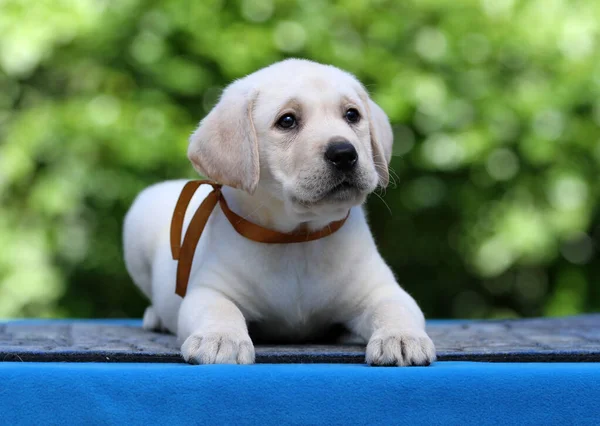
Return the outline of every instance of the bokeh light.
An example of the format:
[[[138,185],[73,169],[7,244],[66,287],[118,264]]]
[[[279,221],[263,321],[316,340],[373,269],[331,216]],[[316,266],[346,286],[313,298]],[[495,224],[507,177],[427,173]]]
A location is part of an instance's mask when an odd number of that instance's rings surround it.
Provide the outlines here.
[[[600,48],[600,5],[599,1],[487,0],[404,2],[368,0],[342,2],[262,0],[151,1],[47,0],[3,0],[0,5],[0,245],[0,317],[25,316],[140,316],[145,303],[125,272],[120,244],[123,215],[139,190],[163,179],[196,177],[186,157],[187,138],[218,99],[223,88],[233,80],[286,57],[302,57],[336,65],[356,75],[391,119],[395,137],[391,167],[392,185],[367,201],[369,220],[382,253],[405,288],[412,293],[429,317],[495,318],[542,315],[566,315],[600,310],[600,262],[596,253],[600,231]]]

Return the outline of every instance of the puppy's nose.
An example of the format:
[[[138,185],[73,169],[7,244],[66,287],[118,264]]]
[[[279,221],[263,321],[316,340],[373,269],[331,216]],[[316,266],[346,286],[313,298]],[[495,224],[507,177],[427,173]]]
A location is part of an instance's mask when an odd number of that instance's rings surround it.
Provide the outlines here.
[[[339,141],[335,142],[331,142],[328,146],[325,153],[325,158],[337,168],[342,171],[348,171],[354,168],[358,159],[358,154],[354,146],[350,143],[346,141]]]

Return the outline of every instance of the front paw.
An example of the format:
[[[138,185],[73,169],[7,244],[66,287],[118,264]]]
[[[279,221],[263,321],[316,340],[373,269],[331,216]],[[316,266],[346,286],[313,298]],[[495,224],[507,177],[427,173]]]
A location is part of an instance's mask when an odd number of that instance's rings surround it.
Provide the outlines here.
[[[253,345],[247,332],[218,332],[211,331],[197,333],[192,335],[186,339],[181,348],[182,355],[186,362],[193,364],[250,364],[254,363],[255,357],[255,353]]]
[[[366,362],[371,365],[382,366],[425,366],[431,364],[436,358],[435,348],[433,342],[425,332],[420,330],[381,330],[375,332],[368,343],[366,350]]]

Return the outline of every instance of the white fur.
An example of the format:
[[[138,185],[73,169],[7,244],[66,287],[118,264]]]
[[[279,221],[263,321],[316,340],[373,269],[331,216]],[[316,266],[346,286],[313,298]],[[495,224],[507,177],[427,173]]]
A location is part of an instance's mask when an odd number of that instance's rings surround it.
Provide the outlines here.
[[[170,220],[177,199],[185,181],[169,181],[149,187],[137,197],[125,219],[124,230],[125,261],[133,281],[152,302],[143,318],[146,329],[166,329],[176,334],[182,346],[182,356],[190,363],[253,363],[254,349],[248,333],[247,323],[257,323],[261,334],[286,341],[306,339],[333,324],[342,324],[368,344],[366,359],[372,365],[426,365],[435,359],[434,345],[425,332],[424,317],[415,301],[399,286],[393,274],[378,252],[361,206],[369,192],[387,183],[387,163],[391,155],[392,134],[390,125],[382,110],[369,99],[361,84],[352,76],[336,68],[302,60],[288,60],[270,66],[232,84],[224,93],[220,101],[191,137],[188,154],[197,171],[228,185],[222,191],[232,210],[260,225],[288,233],[301,225],[315,230],[341,218],[351,209],[347,223],[333,235],[311,242],[280,245],[253,242],[236,233],[217,205],[197,246],[187,294],[183,300],[175,294],[176,263],[171,257],[169,239]],[[342,137],[356,147],[359,157],[355,180],[358,190],[348,195],[326,196],[328,189],[336,184],[337,175],[330,171],[323,159],[324,148],[331,137]],[[294,132],[278,129],[272,124],[288,109],[302,117],[302,124]],[[210,188],[202,187],[194,197],[187,211],[184,228]],[[344,118],[344,112],[349,106],[358,109],[362,117],[360,123],[349,125]]]

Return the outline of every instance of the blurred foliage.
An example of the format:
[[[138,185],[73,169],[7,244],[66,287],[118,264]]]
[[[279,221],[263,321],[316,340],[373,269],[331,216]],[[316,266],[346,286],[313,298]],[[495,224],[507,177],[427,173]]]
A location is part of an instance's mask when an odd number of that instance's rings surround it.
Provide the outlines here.
[[[221,0],[118,0],[0,0],[0,258],[0,316],[140,317],[145,303],[124,270],[120,243],[122,217],[138,190],[159,180],[195,176],[185,156],[188,135],[212,106],[227,82],[288,56],[304,57],[341,67],[357,75],[392,119],[396,137],[392,166],[397,184],[368,202],[371,223],[384,256],[430,317],[498,317],[571,314],[600,309],[600,262],[595,255],[600,229],[598,206],[600,162],[600,3],[596,0],[347,0],[343,1]]]

